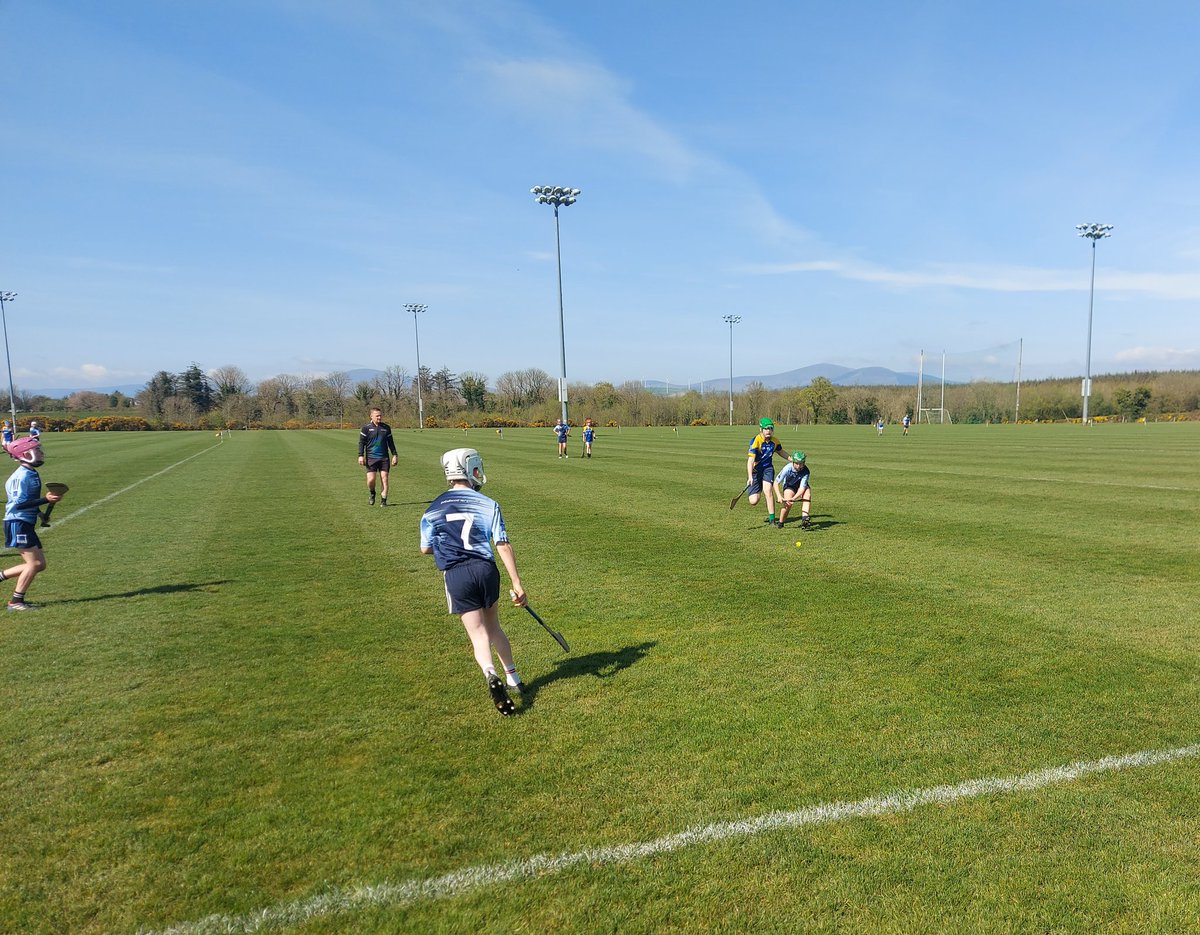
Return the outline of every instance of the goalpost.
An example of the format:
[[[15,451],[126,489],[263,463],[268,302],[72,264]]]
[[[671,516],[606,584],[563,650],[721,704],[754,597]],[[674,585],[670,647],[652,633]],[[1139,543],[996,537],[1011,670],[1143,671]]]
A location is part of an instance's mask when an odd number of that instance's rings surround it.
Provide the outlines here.
[[[927,394],[925,383],[925,351],[921,349],[917,385],[916,422],[924,420],[927,424],[953,422],[946,404],[946,384],[953,386],[980,383],[1016,384],[1011,411],[1014,423],[1019,420],[1021,374],[1023,350],[1023,338],[1009,343],[973,351],[957,352],[941,351],[940,377],[932,377],[939,382],[936,401],[932,392]]]

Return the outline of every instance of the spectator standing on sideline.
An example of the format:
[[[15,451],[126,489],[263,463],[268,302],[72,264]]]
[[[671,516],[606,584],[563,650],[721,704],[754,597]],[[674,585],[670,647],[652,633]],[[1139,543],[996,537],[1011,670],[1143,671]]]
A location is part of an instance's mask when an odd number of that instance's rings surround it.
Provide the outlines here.
[[[389,490],[389,452],[391,466],[397,465],[397,452],[390,425],[382,421],[382,410],[373,407],[370,411],[370,421],[361,428],[358,449],[358,463],[366,468],[366,481],[369,494],[369,505],[374,506],[376,498],[376,475],[380,477],[381,491],[381,506],[386,507]]]

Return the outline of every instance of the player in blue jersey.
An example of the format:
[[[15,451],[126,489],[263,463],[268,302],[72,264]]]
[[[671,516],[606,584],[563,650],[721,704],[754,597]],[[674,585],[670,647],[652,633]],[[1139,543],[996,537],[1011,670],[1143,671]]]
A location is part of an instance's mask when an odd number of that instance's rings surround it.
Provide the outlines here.
[[[567,441],[569,434],[569,425],[564,423],[560,417],[556,422],[554,429],[558,444],[559,452],[559,458],[564,459],[568,457],[567,446]]]
[[[41,429],[38,422],[35,420],[31,420],[28,432],[29,437],[39,438],[41,434]]]
[[[5,447],[15,440],[13,426],[9,420],[3,420],[2,427],[0,431],[0,437],[2,437],[2,443]]]
[[[370,422],[363,426],[360,432],[358,451],[358,463],[366,467],[366,480],[369,493],[369,505],[374,505],[376,497],[375,485],[377,473],[381,482],[381,505],[386,508],[389,489],[389,452],[391,467],[397,464],[397,451],[390,426],[382,421],[382,411],[378,408],[371,408],[370,413]]]
[[[802,451],[794,451],[791,456],[788,464],[777,477],[774,484],[776,494],[782,505],[776,526],[782,529],[793,504],[799,500],[802,512],[801,527],[805,529],[811,528],[810,512],[811,502],[810,472],[806,462],[806,454]]]
[[[594,421],[589,417],[585,422],[583,437],[585,445],[584,454],[585,458],[591,458],[592,454],[592,446],[595,435]]]
[[[760,495],[765,493],[768,512],[767,523],[774,525],[776,521],[774,491],[773,483],[775,478],[773,458],[777,455],[786,456],[779,441],[774,438],[774,422],[768,418],[762,418],[760,422],[760,431],[750,443],[747,461],[747,473],[748,503],[753,506],[758,503]]]
[[[499,611],[500,578],[491,543],[508,573],[513,604],[521,608],[527,601],[499,505],[478,491],[486,481],[481,457],[475,449],[459,447],[442,455],[443,470],[451,488],[434,499],[420,521],[420,551],[434,556],[436,567],[443,572],[449,612],[459,616],[471,641],[476,662],[484,673],[493,702],[501,715],[510,716],[516,711],[505,685],[521,693],[525,690],[513,660],[510,642],[500,624]],[[505,680],[501,680],[494,666],[493,652],[504,666]]]
[[[45,461],[37,436],[28,436],[10,443],[6,448],[12,458],[18,462],[18,467],[5,483],[7,502],[4,518],[5,546],[19,551],[24,564],[0,571],[0,580],[16,578],[15,591],[7,606],[10,611],[35,610],[36,606],[26,601],[26,594],[35,577],[48,567],[35,526],[40,507],[61,500],[61,494],[48,492],[43,497],[41,479],[36,469]]]
[[[902,419],[903,431],[903,435],[907,436],[909,434],[909,430],[911,422],[911,416],[906,412]]]

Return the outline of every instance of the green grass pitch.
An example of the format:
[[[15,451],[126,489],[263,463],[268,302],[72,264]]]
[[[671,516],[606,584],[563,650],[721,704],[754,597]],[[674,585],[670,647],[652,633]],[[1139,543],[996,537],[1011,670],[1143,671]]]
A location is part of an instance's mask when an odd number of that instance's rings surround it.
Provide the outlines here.
[[[809,452],[817,530],[766,528],[764,506],[727,508],[743,483],[750,428],[600,429],[591,461],[576,436],[562,462],[550,430],[400,431],[389,509],[369,508],[352,432],[85,434],[48,437],[42,478],[72,485],[44,539],[49,566],[28,595],[43,610],[0,617],[0,931],[28,933],[279,931],[294,933],[1182,932],[1200,928],[1200,756],[797,828],[725,835],[615,860],[619,848],[777,812],[826,806],[1200,743],[1200,425],[919,427],[903,438],[898,428],[779,427],[782,443]],[[532,700],[512,719],[497,716],[430,558],[418,554],[417,519],[443,485],[437,455],[464,444],[481,450],[534,608],[573,645],[568,656],[521,610],[501,611]]]

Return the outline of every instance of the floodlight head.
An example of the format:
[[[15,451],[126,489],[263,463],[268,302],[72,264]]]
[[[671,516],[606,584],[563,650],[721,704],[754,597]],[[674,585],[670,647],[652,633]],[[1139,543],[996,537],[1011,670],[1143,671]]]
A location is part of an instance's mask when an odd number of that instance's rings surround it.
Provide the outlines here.
[[[535,194],[539,194],[541,191],[541,186],[535,186],[530,189],[531,193]]]
[[[11,301],[15,299],[17,295],[17,293],[9,291],[0,292],[0,301]]]
[[[1109,224],[1091,223],[1076,225],[1079,236],[1092,240],[1093,244],[1099,239],[1111,236],[1113,225]]]

